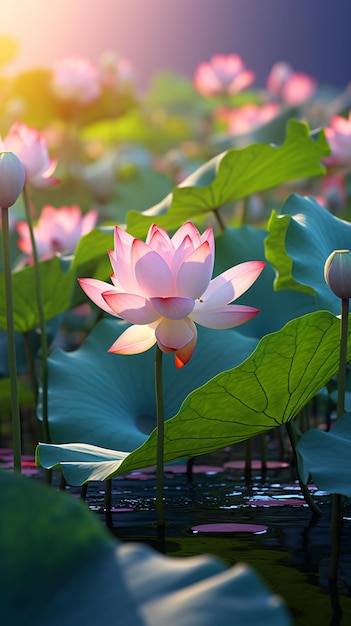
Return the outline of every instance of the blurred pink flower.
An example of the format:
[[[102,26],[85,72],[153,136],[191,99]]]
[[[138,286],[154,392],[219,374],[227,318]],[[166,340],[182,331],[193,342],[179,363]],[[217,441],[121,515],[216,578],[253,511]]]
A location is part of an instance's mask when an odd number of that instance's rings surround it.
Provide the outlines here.
[[[95,100],[99,97],[101,91],[99,69],[88,58],[77,56],[72,57],[68,57],[59,61],[54,65],[51,85],[54,95],[61,100],[75,102],[81,104],[87,104]]]
[[[317,81],[313,78],[302,72],[295,72],[289,64],[284,62],[278,62],[273,65],[267,79],[267,88],[273,95],[277,96],[284,102],[290,105],[298,105],[310,99],[315,93],[317,86]]]
[[[54,257],[58,253],[68,253],[74,251],[81,237],[91,231],[96,224],[98,215],[96,210],[91,210],[83,216],[81,210],[78,206],[64,207],[57,209],[49,205],[43,207],[38,222],[33,228],[39,259],[44,260]],[[21,251],[25,254],[31,257],[32,253],[32,248],[28,224],[25,220],[17,223],[16,227],[19,237],[17,244]]]
[[[20,122],[16,122],[12,126],[4,140],[0,144],[0,149],[13,152],[21,161],[25,171],[26,178],[26,182],[34,187],[42,188],[51,186],[59,182],[58,179],[52,176],[57,164],[57,160],[49,158],[47,145],[44,136],[39,133],[36,129]]]
[[[253,104],[246,105],[237,109],[223,109],[218,112],[218,118],[224,121],[227,126],[227,130],[230,134],[237,135],[247,133],[271,120],[280,113],[280,104],[271,102],[260,106]]]
[[[314,196],[318,203],[327,208],[330,212],[334,214],[341,211],[345,208],[347,199],[346,178],[344,175],[338,174],[326,174],[321,181],[320,195]]]
[[[323,161],[327,166],[343,167],[351,165],[351,109],[347,118],[336,115],[331,118],[330,125],[329,127],[325,128],[325,134],[331,149],[331,153],[329,157],[324,158]]]
[[[129,60],[118,57],[114,51],[107,51],[100,57],[100,78],[101,82],[105,87],[110,88],[124,84],[131,84],[134,79],[134,73],[132,65]]]
[[[254,72],[246,69],[240,56],[235,53],[230,55],[214,55],[208,63],[206,62],[201,63],[195,71],[194,82],[195,87],[202,95],[207,96],[229,94],[236,94],[252,84],[255,78]]]
[[[113,285],[96,279],[83,278],[79,279],[81,287],[92,301],[106,312],[125,320],[133,325],[123,332],[108,351],[123,354],[134,354],[146,351],[156,343],[162,351],[174,353],[176,366],[181,367],[189,361],[193,353],[197,339],[196,323],[214,329],[223,329],[237,326],[249,320],[258,313],[258,309],[242,305],[228,305],[250,287],[264,268],[265,263],[260,261],[246,262],[233,267],[211,280],[214,261],[214,238],[211,226],[201,235],[192,222],[187,222],[170,238],[166,231],[154,224],[150,227],[145,243],[116,226],[114,250],[109,253],[113,271],[111,278]]]

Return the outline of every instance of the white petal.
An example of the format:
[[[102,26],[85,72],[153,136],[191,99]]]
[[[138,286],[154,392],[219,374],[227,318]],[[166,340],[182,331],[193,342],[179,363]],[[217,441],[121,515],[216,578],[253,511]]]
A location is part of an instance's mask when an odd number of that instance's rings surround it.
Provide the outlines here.
[[[253,283],[261,273],[265,266],[265,262],[259,261],[249,261],[237,265],[224,272],[212,280],[206,290],[201,296],[203,303],[203,309],[209,310],[229,303],[241,296]]]
[[[249,320],[257,314],[259,310],[255,308],[243,305],[226,305],[210,311],[199,312],[194,310],[190,318],[195,322],[206,327],[216,329],[228,329],[242,324]]]
[[[194,326],[194,334],[192,340],[189,342],[182,348],[175,353],[175,363],[177,368],[183,367],[191,358],[194,351],[197,340],[197,332],[195,324]]]
[[[155,330],[156,338],[162,351],[163,348],[170,350],[175,351],[184,347],[187,343],[193,339],[196,329],[194,330],[194,324],[189,320],[180,320],[176,321],[164,319],[157,325]]]
[[[147,325],[136,325],[130,327],[123,332],[113,345],[109,348],[108,352],[123,354],[135,354],[143,352],[152,347],[156,342],[155,333],[154,329]]]
[[[139,240],[135,239],[131,251],[131,262],[135,277],[141,292],[148,297],[168,297],[175,294],[175,290],[173,277],[167,263],[162,257],[143,242]]]
[[[115,314],[128,322],[135,324],[149,324],[157,320],[160,316],[148,299],[136,294],[119,293],[114,290],[104,291],[102,296],[105,301],[111,308]]]
[[[99,307],[110,314],[115,316],[117,315],[111,307],[107,303],[102,296],[102,292],[110,291],[112,286],[105,282],[100,280],[89,278],[82,278],[77,280],[81,287],[88,297]]]
[[[209,243],[206,241],[192,253],[187,258],[182,264],[179,270],[177,278],[177,291],[180,296],[196,299],[202,295],[208,286],[211,279],[213,268],[213,256],[210,249]]]
[[[190,314],[194,307],[195,302],[192,299],[179,297],[171,297],[169,298],[150,298],[150,302],[159,314],[164,317],[173,320],[180,320],[186,318]]]

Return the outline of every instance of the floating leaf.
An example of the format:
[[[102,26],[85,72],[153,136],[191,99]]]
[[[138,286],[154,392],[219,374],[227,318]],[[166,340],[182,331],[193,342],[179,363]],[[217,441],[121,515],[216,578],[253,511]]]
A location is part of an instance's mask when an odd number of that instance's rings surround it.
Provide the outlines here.
[[[156,424],[154,369],[155,353],[153,349],[143,353],[129,356],[113,354],[106,352],[127,324],[106,318],[99,323],[80,349],[74,352],[55,351],[49,359],[49,420],[51,440],[56,443],[80,442],[129,452],[144,442]],[[219,331],[199,328],[199,337],[193,357],[186,367],[176,371],[173,355],[164,355],[163,370],[166,419],[172,417],[178,410],[186,395],[223,370],[235,366],[247,357],[258,343],[256,338],[243,337],[234,329]],[[41,409],[39,405],[39,418]]]
[[[1,616],[4,623],[19,626],[23,624],[42,626],[75,626],[79,623],[92,626],[106,622],[139,626],[141,622],[159,626],[166,623],[170,626],[213,626],[219,622],[229,622],[234,614],[237,625],[254,626],[259,622],[261,626],[287,626],[291,623],[288,612],[280,598],[272,595],[252,569],[243,564],[227,569],[218,558],[207,556],[174,559],[160,554],[145,545],[121,543],[112,539],[83,504],[64,493],[58,493],[21,476],[3,472],[0,476],[0,524],[1,528],[0,553]]]
[[[279,147],[268,144],[254,144],[242,149],[233,149],[216,156],[189,177],[158,205],[143,213],[130,212],[127,216],[127,230],[136,237],[144,237],[151,223],[157,218],[158,225],[170,230],[177,228],[188,219],[202,218],[209,212],[216,210],[225,205],[252,194],[275,187],[288,181],[308,176],[315,176],[323,174],[325,169],[321,162],[322,157],[329,154],[330,148],[322,132],[316,139],[312,139],[307,125],[291,119],[287,126],[287,134],[285,142]]]
[[[319,309],[328,309],[336,313],[340,313],[340,302],[327,285],[324,278],[324,265],[327,258],[334,249],[349,249],[351,238],[351,224],[334,216],[313,199],[292,195],[288,199],[283,206],[279,216],[273,212],[268,226],[269,234],[265,243],[266,254],[267,258],[276,269],[277,275],[275,282],[276,289],[291,289],[315,295],[316,305]]]
[[[331,431],[327,432],[315,428],[309,430],[301,436],[297,445],[298,463],[300,476],[305,485],[312,478],[319,489],[331,493],[337,493],[351,498],[351,470],[350,466],[351,446],[351,413],[348,413],[337,419]]]
[[[165,422],[165,462],[202,454],[245,440],[283,424],[294,418],[298,413],[337,372],[339,364],[339,344],[340,320],[330,313],[321,311],[308,314],[289,322],[281,330],[266,336],[261,340],[252,354],[242,363],[233,369],[222,372],[188,395],[175,416]],[[155,429],[145,443],[131,453],[121,464],[119,459],[112,474],[120,474],[156,464],[156,432]],[[46,467],[60,465],[60,451],[44,444]],[[42,463],[41,444],[38,451],[38,460]],[[351,344],[347,356],[351,358]],[[90,479],[94,478],[93,471]]]

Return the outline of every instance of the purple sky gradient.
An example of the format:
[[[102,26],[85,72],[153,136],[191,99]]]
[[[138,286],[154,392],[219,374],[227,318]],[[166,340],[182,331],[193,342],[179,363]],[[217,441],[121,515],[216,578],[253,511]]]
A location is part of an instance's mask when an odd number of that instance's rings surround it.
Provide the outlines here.
[[[281,60],[290,62],[296,70],[304,71],[322,82],[344,87],[351,81],[351,68],[348,61],[350,44],[351,0],[246,0],[45,0],[13,0],[5,3],[1,11],[0,33],[14,36],[20,42],[20,52],[16,61],[8,66],[7,71],[14,72],[33,66],[49,66],[57,59],[74,54],[83,54],[95,62],[105,50],[113,50],[131,61],[136,72],[138,86],[143,90],[149,86],[152,75],[159,71],[169,70],[192,77],[195,69],[200,62],[208,59],[215,53],[239,53],[248,67],[256,72],[256,85],[263,86],[267,75],[274,62]]]

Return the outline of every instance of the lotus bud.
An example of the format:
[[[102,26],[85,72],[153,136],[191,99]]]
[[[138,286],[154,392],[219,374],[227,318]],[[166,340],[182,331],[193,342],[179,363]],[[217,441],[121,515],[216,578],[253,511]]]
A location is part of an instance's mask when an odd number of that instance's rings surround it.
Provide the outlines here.
[[[6,209],[13,205],[17,200],[23,189],[25,181],[25,171],[21,161],[13,152],[0,152],[0,207]]]
[[[351,252],[348,250],[335,250],[330,254],[325,263],[324,272],[325,280],[330,288],[336,296],[342,299],[347,299],[351,298]]]

